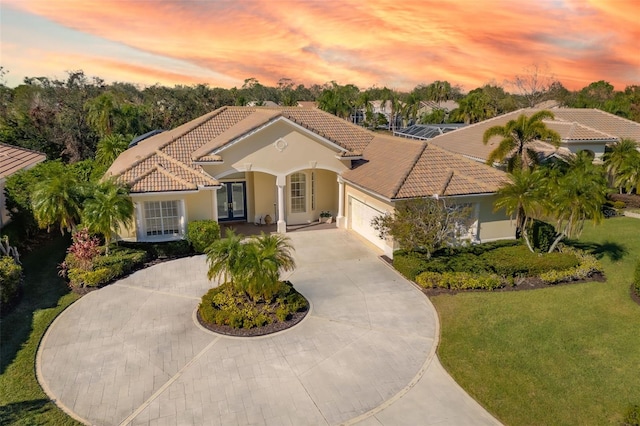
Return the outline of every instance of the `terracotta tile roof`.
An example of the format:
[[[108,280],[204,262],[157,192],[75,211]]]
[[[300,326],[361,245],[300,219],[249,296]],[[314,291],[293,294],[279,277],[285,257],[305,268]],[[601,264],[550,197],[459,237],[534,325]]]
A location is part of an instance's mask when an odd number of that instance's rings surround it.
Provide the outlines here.
[[[640,124],[596,109],[570,109],[558,108],[550,110],[555,116],[555,120],[545,120],[546,124],[561,135],[564,143],[571,143],[571,141],[599,140],[606,144],[616,141],[620,138],[630,138],[640,141]],[[491,151],[495,149],[500,141],[499,137],[492,138],[487,145],[482,144],[483,134],[489,128],[495,126],[503,126],[510,120],[515,119],[522,114],[530,116],[541,109],[527,108],[512,112],[440,135],[430,140],[430,142],[447,150],[478,161],[486,161]]]
[[[363,152],[364,161],[350,170],[343,172],[342,177],[346,180],[390,199],[395,197],[411,169],[418,159],[424,147],[424,142],[388,136],[376,136]]]
[[[413,168],[397,192],[394,198],[400,199],[434,195],[447,196],[488,193],[494,192],[507,181],[505,173],[493,168],[448,152],[432,144],[427,144]]]
[[[4,143],[0,143],[0,178],[5,178],[23,169],[27,168],[43,161],[46,159],[46,154],[23,148],[10,145]]]
[[[453,195],[483,193],[495,191],[504,174],[485,165],[461,158],[444,150],[423,142],[374,133],[318,109],[254,107],[224,107],[172,130],[152,137],[125,151],[114,163],[107,172],[130,184],[133,192],[157,192],[195,190],[201,187],[211,187],[219,184],[215,179],[205,173],[199,163],[223,161],[225,148],[235,141],[278,120],[288,120],[333,143],[339,148],[336,153],[345,159],[352,158],[356,166],[342,174],[345,179],[389,199],[438,195]]]

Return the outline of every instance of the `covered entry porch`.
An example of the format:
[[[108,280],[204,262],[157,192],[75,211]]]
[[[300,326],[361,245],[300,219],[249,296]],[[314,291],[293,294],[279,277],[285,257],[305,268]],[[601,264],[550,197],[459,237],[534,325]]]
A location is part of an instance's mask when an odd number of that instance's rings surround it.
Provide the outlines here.
[[[344,219],[344,183],[335,171],[314,168],[293,171],[287,175],[270,173],[266,171],[252,171],[238,172],[224,176],[217,177],[221,185],[215,193],[215,219],[222,225],[232,225],[247,224],[261,228],[266,232],[273,230],[281,233],[318,224],[321,213],[329,213],[339,227]],[[256,229],[256,234],[261,231]]]

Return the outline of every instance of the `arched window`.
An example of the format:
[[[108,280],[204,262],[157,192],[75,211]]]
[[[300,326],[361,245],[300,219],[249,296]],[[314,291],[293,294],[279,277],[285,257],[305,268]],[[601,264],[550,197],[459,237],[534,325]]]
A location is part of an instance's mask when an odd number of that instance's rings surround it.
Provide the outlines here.
[[[291,209],[291,213],[302,213],[306,212],[306,175],[303,173],[293,173],[290,178],[290,187]]]

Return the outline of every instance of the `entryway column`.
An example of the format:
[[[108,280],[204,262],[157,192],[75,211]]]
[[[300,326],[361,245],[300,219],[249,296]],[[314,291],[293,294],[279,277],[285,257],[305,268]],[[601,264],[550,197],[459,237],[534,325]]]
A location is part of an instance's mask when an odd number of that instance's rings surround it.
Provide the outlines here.
[[[345,228],[344,205],[344,180],[339,175],[337,179],[339,186],[339,196],[338,211],[336,219],[336,223],[338,228]]]
[[[277,176],[276,180],[278,199],[278,208],[277,231],[279,233],[286,233],[286,223],[284,219],[285,215],[284,216],[285,209],[284,190],[286,181],[286,177],[282,176]]]

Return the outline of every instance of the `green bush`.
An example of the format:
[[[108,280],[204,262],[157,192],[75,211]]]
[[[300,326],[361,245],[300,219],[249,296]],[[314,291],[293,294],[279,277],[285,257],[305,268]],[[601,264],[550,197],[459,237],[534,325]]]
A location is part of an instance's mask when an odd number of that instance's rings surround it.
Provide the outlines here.
[[[75,288],[92,287],[100,286],[129,273],[140,267],[149,257],[146,251],[140,250],[136,250],[119,246],[114,246],[108,256],[103,254],[95,257],[92,262],[92,267],[88,270],[84,268],[75,260],[75,257],[72,252],[66,255],[64,264],[67,269],[67,276],[71,287]]]
[[[12,257],[6,256],[2,256],[0,259],[0,311],[4,313],[6,309],[16,301],[20,293],[20,287],[22,280],[22,267],[16,263]]]
[[[636,405],[630,404],[627,409],[624,418],[623,422],[623,426],[640,426],[640,405]]]
[[[147,252],[151,258],[168,258],[181,257],[193,253],[191,245],[187,240],[177,240],[176,241],[160,242],[119,242],[119,246],[139,250],[143,250]]]
[[[460,246],[449,246],[434,252],[432,258],[455,256],[459,254],[468,253],[473,254],[478,256],[486,252],[505,247],[511,247],[521,245],[520,241],[513,239],[507,240],[500,240],[483,243]]]
[[[635,293],[640,297],[640,260],[639,260],[636,265],[634,276],[634,281],[633,281]]]
[[[512,247],[503,247],[485,253],[479,257],[497,274],[504,277],[529,276],[536,276],[552,270],[565,270],[577,266],[580,262],[578,258],[575,254],[570,252],[562,253],[533,253],[525,246],[520,245]]]
[[[446,263],[447,269],[453,272],[461,272],[478,273],[487,272],[488,270],[486,263],[478,256],[471,253],[461,253],[457,255],[449,258]],[[435,269],[429,268],[428,270],[440,272]],[[433,263],[438,262],[436,259]]]
[[[293,313],[308,310],[308,302],[302,295],[297,292],[289,282],[282,282],[277,294],[273,303],[254,303],[243,294],[238,294],[229,283],[210,289],[202,298],[198,311],[201,320],[208,324],[225,325],[234,328],[247,328],[260,327],[276,321],[285,321],[291,318]]]
[[[442,288],[454,290],[482,289],[491,290],[499,288],[504,286],[503,282],[500,277],[494,274],[473,274],[465,272],[447,272],[443,273],[431,272],[424,272],[416,277],[416,283],[424,288]]]
[[[540,273],[540,279],[541,279],[548,284],[552,284],[569,281],[585,279],[597,272],[602,271],[602,267],[596,257],[585,252],[564,246],[561,254],[567,254],[574,255],[579,261],[578,265],[565,269],[558,269]]]
[[[209,246],[215,241],[220,238],[220,226],[215,220],[196,220],[188,223],[186,236],[186,240],[192,245],[193,249],[196,253],[204,253]]]
[[[393,265],[395,269],[409,280],[414,280],[417,275],[427,270],[429,262],[424,260],[414,253],[395,252],[393,260]]]
[[[552,225],[542,221],[535,220],[527,231],[530,243],[531,243],[535,250],[545,253],[547,253],[556,237],[556,230]]]
[[[613,204],[613,208],[617,210],[620,210],[625,208],[626,207],[626,203],[623,201],[614,201]]]

